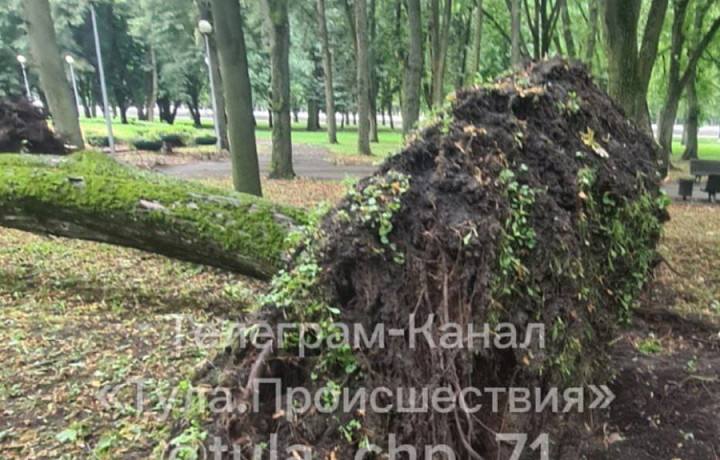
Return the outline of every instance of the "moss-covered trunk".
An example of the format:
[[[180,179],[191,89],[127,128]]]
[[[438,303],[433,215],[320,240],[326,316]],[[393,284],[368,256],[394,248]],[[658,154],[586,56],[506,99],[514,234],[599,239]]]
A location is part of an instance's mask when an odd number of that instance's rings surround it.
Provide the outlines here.
[[[101,154],[81,153],[66,158],[4,155],[0,160],[0,225],[36,233],[95,241],[139,249],[186,261],[217,267],[265,280],[273,275],[283,263],[286,234],[294,228],[304,223],[305,217],[302,211],[275,205],[252,196],[225,191],[137,170],[121,165]]]

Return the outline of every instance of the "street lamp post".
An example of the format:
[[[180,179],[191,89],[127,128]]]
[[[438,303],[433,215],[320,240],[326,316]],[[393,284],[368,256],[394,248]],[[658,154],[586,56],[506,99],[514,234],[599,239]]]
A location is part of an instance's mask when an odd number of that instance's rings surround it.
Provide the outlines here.
[[[108,138],[111,154],[111,155],[115,155],[115,145],[111,119],[107,88],[105,77],[98,31],[96,14],[93,3],[90,4],[91,17],[93,29],[96,52],[104,108],[104,114],[106,122]]]
[[[73,87],[75,97],[78,116],[79,116],[80,110],[81,101],[79,95],[74,68],[74,58],[70,55],[65,56],[65,60],[69,66],[70,70]]]
[[[216,97],[216,91],[211,54],[209,37],[213,30],[212,24],[206,20],[201,20],[198,24],[198,29],[204,38],[207,57],[207,63],[208,67],[211,91],[212,106],[213,112],[214,127],[216,139],[216,151],[221,154],[222,144],[219,126],[218,118],[221,114],[218,113]]]
[[[21,66],[22,70],[27,99],[32,102],[32,97],[28,80],[26,68],[27,59],[22,55],[17,55],[17,59]]]

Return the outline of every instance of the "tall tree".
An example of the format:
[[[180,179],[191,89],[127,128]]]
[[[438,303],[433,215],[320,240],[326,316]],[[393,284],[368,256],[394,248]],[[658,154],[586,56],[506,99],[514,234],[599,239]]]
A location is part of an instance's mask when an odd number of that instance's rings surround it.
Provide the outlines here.
[[[639,50],[638,47],[638,37],[642,0],[602,0],[602,16],[607,50],[609,83],[608,87],[609,93],[622,107],[627,115],[648,133],[652,135],[652,130],[647,102],[647,94],[650,80],[658,52],[659,40],[663,27],[669,0],[653,0],[649,10]]]
[[[471,85],[480,71],[480,65],[482,45],[483,23],[484,16],[483,9],[483,0],[475,0],[475,14],[473,28],[473,42],[471,59],[468,60],[466,76],[465,81],[466,85]]]
[[[328,140],[330,144],[337,144],[337,128],[335,108],[335,98],[333,84],[333,67],[332,54],[330,48],[327,23],[325,0],[317,0],[317,15],[323,59],[324,85],[325,89],[326,109]]]
[[[290,31],[288,11],[288,0],[263,0],[262,4],[268,41],[270,48],[273,125],[272,132],[272,155],[270,177],[275,178],[289,179],[295,177],[292,161],[291,106],[289,59],[290,43]]]
[[[423,40],[422,25],[421,4],[421,0],[407,0],[406,5],[407,9],[408,23],[409,49],[404,76],[403,87],[403,102],[402,111],[403,133],[407,135],[414,127],[419,120],[420,106],[422,72],[423,70]]]
[[[443,12],[441,17],[440,8],[440,0],[430,0],[430,25],[429,29],[430,37],[430,55],[431,65],[430,106],[433,108],[441,108],[445,99],[444,82],[450,36],[450,28],[452,16],[452,12],[453,0],[443,0]]]
[[[590,70],[592,70],[596,51],[596,46],[598,33],[599,15],[599,5],[597,1],[591,1],[589,7],[590,8],[589,15],[589,26],[585,59]]]
[[[699,35],[703,29],[704,19],[708,11],[713,4],[713,0],[702,0],[702,4],[698,4],[691,34],[699,38],[693,38],[686,50],[686,21],[687,13],[691,4],[691,0],[675,0],[673,4],[673,12],[672,41],[670,55],[670,67],[667,80],[667,90],[658,128],[658,140],[663,150],[663,165],[665,170],[669,167],[675,121],[682,93],[697,73],[697,66],[701,57],[720,28],[720,16],[715,20],[703,35]],[[687,62],[684,69],[681,67],[684,54],[687,54]]]
[[[22,0],[23,8],[30,48],[36,65],[44,95],[57,132],[70,143],[80,149],[84,148],[84,142],[79,123],[77,109],[70,85],[65,77],[65,72],[57,43],[57,38],[48,0]]]
[[[238,0],[211,0],[212,11],[215,22],[215,28],[223,85],[227,103],[228,129],[234,186],[237,191],[261,196],[262,192],[259,169],[255,133],[255,122],[253,114],[252,93],[249,76],[247,53],[243,28],[243,19]]]
[[[521,33],[521,0],[510,0],[511,31],[511,63],[514,68],[519,68],[522,64],[521,48],[520,47],[522,38]]]
[[[370,140],[370,104],[369,100],[370,90],[369,46],[368,41],[367,12],[367,0],[355,0],[355,24],[357,48],[357,94],[358,116],[358,152],[363,155],[371,155]]]
[[[559,0],[561,11],[562,20],[563,26],[563,35],[567,52],[567,56],[572,59],[576,59],[577,55],[576,52],[576,48],[571,25],[571,20],[567,0]]]

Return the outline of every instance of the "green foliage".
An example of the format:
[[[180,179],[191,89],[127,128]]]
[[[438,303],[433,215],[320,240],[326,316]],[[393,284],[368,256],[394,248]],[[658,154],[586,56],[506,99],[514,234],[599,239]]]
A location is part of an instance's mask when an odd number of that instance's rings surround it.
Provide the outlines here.
[[[497,276],[493,283],[493,292],[497,297],[509,295],[524,287],[528,294],[533,295],[533,290],[525,281],[527,270],[522,261],[524,256],[536,246],[536,234],[531,222],[531,214],[537,195],[542,192],[517,181],[516,175],[512,170],[506,169],[500,174],[499,179],[500,184],[504,185],[510,208],[510,213],[505,223],[497,257],[498,261],[498,269]],[[525,166],[521,165],[521,170],[527,170]]]
[[[396,263],[404,263],[404,257],[395,244],[390,241],[389,236],[394,227],[392,222],[395,214],[402,206],[402,197],[410,188],[410,177],[395,171],[390,171],[382,176],[373,176],[361,190],[351,189],[348,196],[351,203],[349,213],[344,215],[350,220],[357,219],[360,223],[377,231],[380,242],[384,248],[376,248],[377,252],[383,254],[387,253],[385,248],[389,249],[389,253]]]

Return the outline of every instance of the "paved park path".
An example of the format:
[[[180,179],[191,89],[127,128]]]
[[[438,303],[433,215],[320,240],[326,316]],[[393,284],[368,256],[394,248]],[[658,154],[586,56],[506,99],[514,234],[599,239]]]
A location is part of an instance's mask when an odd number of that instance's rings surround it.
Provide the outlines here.
[[[331,159],[336,155],[326,148],[301,144],[293,144],[293,164],[296,175],[300,177],[323,180],[342,181],[347,177],[358,178],[369,176],[377,170],[378,166],[374,165],[337,165]],[[182,179],[229,178],[232,174],[229,160],[220,160],[218,161],[198,161],[182,165],[161,167],[157,171]],[[267,174],[270,169],[270,141],[259,140],[258,145],[261,174]]]
[[[373,174],[377,169],[378,165],[361,165],[353,164],[347,165],[337,164],[331,159],[340,156],[323,147],[300,144],[293,144],[293,160],[295,172],[299,177],[322,180],[341,181],[347,177],[360,178]],[[230,160],[221,160],[217,161],[198,161],[182,165],[161,167],[157,170],[174,177],[185,179],[228,178],[231,174]],[[266,140],[259,140],[258,145],[261,173],[268,174],[270,167],[270,142]],[[693,198],[687,203],[708,204],[708,196],[701,191],[706,184],[701,184],[695,184]],[[674,201],[683,201],[679,195],[677,182],[669,182],[663,187]]]

